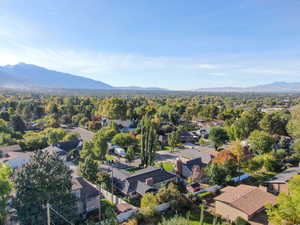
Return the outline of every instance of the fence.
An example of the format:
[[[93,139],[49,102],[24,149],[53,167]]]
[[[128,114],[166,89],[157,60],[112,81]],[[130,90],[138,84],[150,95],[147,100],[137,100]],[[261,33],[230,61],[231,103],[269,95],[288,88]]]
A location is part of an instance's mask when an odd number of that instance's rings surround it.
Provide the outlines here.
[[[118,204],[123,203],[130,204],[124,200],[123,199],[118,197],[119,196],[114,195],[108,191],[104,189],[101,189],[101,192],[104,197],[109,200],[114,204]]]

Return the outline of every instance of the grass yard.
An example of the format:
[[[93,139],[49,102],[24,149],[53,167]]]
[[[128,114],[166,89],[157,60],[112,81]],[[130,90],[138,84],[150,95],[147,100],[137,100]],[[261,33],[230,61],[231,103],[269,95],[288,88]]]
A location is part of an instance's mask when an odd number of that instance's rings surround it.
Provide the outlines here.
[[[273,172],[262,172],[258,173],[251,175],[252,176],[245,181],[241,183],[243,183],[251,185],[261,185],[265,183],[265,182],[269,180],[277,174]]]
[[[167,162],[159,162],[155,164],[155,166],[164,168],[164,170],[169,171],[169,172],[174,171],[174,167],[173,163],[169,162],[165,161]]]
[[[199,225],[200,223],[200,210],[198,209],[199,210],[194,210],[190,212],[189,221],[190,219],[190,221],[189,225]],[[205,215],[204,218],[204,223],[202,224],[207,225],[211,225],[213,224],[214,216],[207,212],[205,212],[204,215]]]
[[[165,146],[163,146],[162,150],[171,151],[172,149],[172,147],[167,145]]]
[[[114,157],[108,154],[106,154],[105,159],[108,161],[113,161],[114,159]]]

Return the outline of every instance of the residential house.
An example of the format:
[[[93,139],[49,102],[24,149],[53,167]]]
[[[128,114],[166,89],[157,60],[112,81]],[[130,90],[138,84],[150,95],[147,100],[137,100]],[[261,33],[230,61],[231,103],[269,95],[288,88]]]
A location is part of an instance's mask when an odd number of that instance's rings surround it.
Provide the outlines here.
[[[184,162],[179,158],[176,159],[176,172],[178,176],[185,178],[192,178],[193,182],[194,181],[200,182],[204,174],[204,169],[207,165],[206,163],[202,162],[201,156]]]
[[[101,122],[102,124],[102,126],[108,126],[110,122],[111,122],[115,123],[120,131],[125,132],[131,131],[135,129],[136,127],[136,123],[132,121],[128,120],[112,120],[104,118],[103,118]]]
[[[33,152],[27,152],[23,151],[19,145],[12,145],[10,146],[0,147],[0,162],[9,164],[13,169],[15,169],[19,168],[29,161],[30,158],[33,154]]]
[[[78,214],[84,215],[85,214],[99,208],[99,206],[100,192],[96,186],[85,179],[86,178],[80,177],[73,177],[72,180],[72,192],[77,198],[77,204]]]
[[[186,189],[190,192],[195,193],[201,190],[201,184],[197,183],[193,183],[191,184],[186,186]]]
[[[236,187],[230,186],[221,189],[221,194],[214,198],[215,202],[215,210],[216,214],[221,215],[225,219],[232,221],[234,221],[239,217],[240,217],[250,222],[255,222],[255,224],[268,224],[266,215],[265,210],[265,204],[270,203],[275,204],[277,197],[257,187],[242,184]]]
[[[82,142],[78,140],[74,141],[58,142],[43,149],[43,151],[46,151],[51,154],[56,154],[64,161],[69,161],[71,158],[71,154],[69,153],[73,150],[77,150],[80,151],[82,148]]]
[[[132,196],[137,194],[142,195],[148,192],[156,192],[161,187],[170,182],[176,181],[177,177],[175,173],[168,172],[158,167],[147,167],[136,172],[132,174],[129,173],[124,170],[113,168],[112,173],[113,183],[116,188],[126,196],[130,195]]]
[[[162,134],[158,136],[158,141],[162,147],[163,146],[164,146],[168,144],[168,136],[164,134]]]
[[[293,176],[298,175],[300,174],[300,167],[291,167],[273,177],[272,180],[266,182],[268,191],[275,194],[278,194],[282,192],[288,194],[289,190],[288,189],[288,182]]]
[[[198,140],[199,140],[199,136],[191,131],[184,131],[180,132],[180,140],[182,143],[189,142],[194,142]]]

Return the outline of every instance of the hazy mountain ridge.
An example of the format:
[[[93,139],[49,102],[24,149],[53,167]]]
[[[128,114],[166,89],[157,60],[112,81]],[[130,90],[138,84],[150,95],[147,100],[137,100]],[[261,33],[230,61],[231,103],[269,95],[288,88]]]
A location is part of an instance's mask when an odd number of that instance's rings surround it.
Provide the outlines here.
[[[203,88],[197,89],[194,91],[203,92],[291,92],[295,93],[296,92],[300,92],[300,82],[273,82],[273,83],[248,87],[238,88],[240,87],[225,87],[207,88]]]
[[[80,76],[56,71],[33,65],[23,63],[19,63],[19,64],[0,67],[0,86],[22,87],[31,88],[67,88],[74,89],[78,88],[91,89],[105,89],[113,87],[102,82]]]
[[[20,63],[15,65],[0,66],[0,88],[36,90],[55,89],[71,89],[108,90],[149,91],[171,91],[167,89],[156,87],[139,87],[135,86],[121,87],[114,87],[108,84],[82,76],[51,70],[31,64]],[[189,91],[204,92],[276,92],[283,92],[300,93],[300,82],[276,82],[268,84],[242,88],[236,87],[226,87],[206,88],[202,88]]]
[[[4,88],[17,89],[39,89],[43,88],[52,89],[91,89],[95,90],[100,89],[109,89],[132,90],[149,90],[162,91],[167,89],[155,87],[138,87],[134,86],[124,87],[114,87],[108,84],[88,78],[82,76],[51,70],[31,64],[20,63],[15,65],[0,66],[0,87]]]

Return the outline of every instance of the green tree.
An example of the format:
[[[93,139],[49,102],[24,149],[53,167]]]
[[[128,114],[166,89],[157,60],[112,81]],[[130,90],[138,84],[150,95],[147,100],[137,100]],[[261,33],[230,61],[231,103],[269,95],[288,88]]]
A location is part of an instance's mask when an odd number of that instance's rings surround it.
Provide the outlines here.
[[[286,135],[287,133],[286,127],[289,120],[290,115],[289,111],[277,111],[271,113],[265,114],[259,124],[262,129],[270,134]]]
[[[66,134],[66,131],[64,129],[60,128],[48,128],[44,130],[43,133],[47,136],[48,142],[49,145],[54,144],[60,141],[62,141]]]
[[[296,138],[300,138],[300,105],[297,105],[291,112],[291,118],[288,124],[287,129],[288,127],[288,132],[292,137]]]
[[[22,133],[24,133],[25,129],[26,131],[26,126],[24,122],[21,117],[17,115],[14,115],[10,117],[10,125],[15,132],[18,131]]]
[[[148,119],[143,119],[141,123],[141,165],[145,166],[149,166],[154,164],[155,154],[157,146],[157,137],[156,124],[152,121]]]
[[[267,206],[267,212],[269,220],[272,224],[276,225],[280,225],[284,224],[287,225],[291,225],[300,224],[300,175],[297,175],[291,179],[288,184],[289,192],[289,194],[281,193],[280,194],[277,198],[276,202],[276,206],[274,206],[270,204]]]
[[[93,151],[95,154],[97,160],[104,160],[108,150],[108,144],[106,138],[102,136],[95,136],[93,140]]]
[[[173,150],[174,152],[176,146],[179,144],[180,140],[180,135],[178,131],[175,131],[171,132],[168,136],[168,142],[171,147],[173,153]]]
[[[15,182],[16,196],[14,200],[14,206],[16,209],[18,218],[22,224],[46,224],[46,210],[45,206],[48,202],[55,209],[59,211],[64,217],[71,221],[74,221],[76,210],[74,207],[76,206],[76,200],[71,192],[72,186],[71,176],[72,172],[56,155],[50,155],[49,153],[41,151],[37,151],[32,157],[29,162],[24,165],[21,169],[16,172]],[[58,224],[64,224],[62,220],[55,217],[53,223]]]
[[[263,131],[255,130],[250,134],[249,139],[250,149],[260,154],[266,153],[272,151],[272,148],[275,142],[275,139],[267,133]]]
[[[79,134],[72,132],[67,133],[64,137],[63,140],[64,141],[78,141],[79,139]]]
[[[134,160],[135,156],[135,150],[133,146],[129,146],[126,152],[126,157],[130,163],[132,160]]]
[[[97,136],[101,136],[103,137],[108,141],[112,140],[113,137],[117,134],[116,130],[110,127],[103,127],[103,128],[99,130],[99,131],[95,133],[95,139]]]
[[[217,118],[217,116],[219,112],[219,110],[217,106],[212,104],[207,104],[209,105],[204,105],[199,113],[199,116],[203,118],[204,119],[212,120]]]
[[[1,163],[0,164],[0,225],[4,225],[5,224],[5,220],[7,213],[6,208],[7,210],[7,203],[9,195],[12,189],[12,182],[11,178],[12,172],[11,168],[5,164]]]
[[[160,189],[158,193],[157,192],[156,197],[159,203],[164,203],[169,202],[173,200],[178,200],[176,199],[180,198],[181,194],[176,185],[172,183],[166,185]]]
[[[209,182],[212,184],[216,184],[221,185],[225,183],[227,174],[226,173],[222,166],[216,163],[211,163],[209,167],[207,167],[205,172],[206,172],[207,177],[209,178]]]
[[[148,208],[155,209],[159,204],[159,203],[155,195],[151,193],[147,193],[142,197],[141,202],[141,208]]]
[[[12,137],[11,134],[0,132],[0,146],[6,145],[10,145],[14,142]]]
[[[112,144],[117,145],[123,147],[127,147],[131,145],[135,145],[137,142],[136,138],[127,133],[119,133],[114,136],[112,140]]]
[[[100,115],[110,119],[126,119],[127,106],[125,101],[123,99],[119,98],[107,98],[106,100],[105,98],[99,108],[98,112]]]
[[[88,157],[82,162],[80,162],[80,171],[82,176],[88,180],[92,182],[95,182],[97,180],[98,164],[97,162],[90,157]]]
[[[218,148],[220,147],[228,141],[229,139],[228,135],[225,129],[221,127],[212,127],[209,133],[209,138],[213,143],[216,150],[220,149]]]
[[[243,112],[240,119],[233,123],[233,125],[235,133],[235,137],[240,140],[247,139],[251,132],[257,129],[261,116],[261,114],[256,111],[245,111],[247,112]]]

